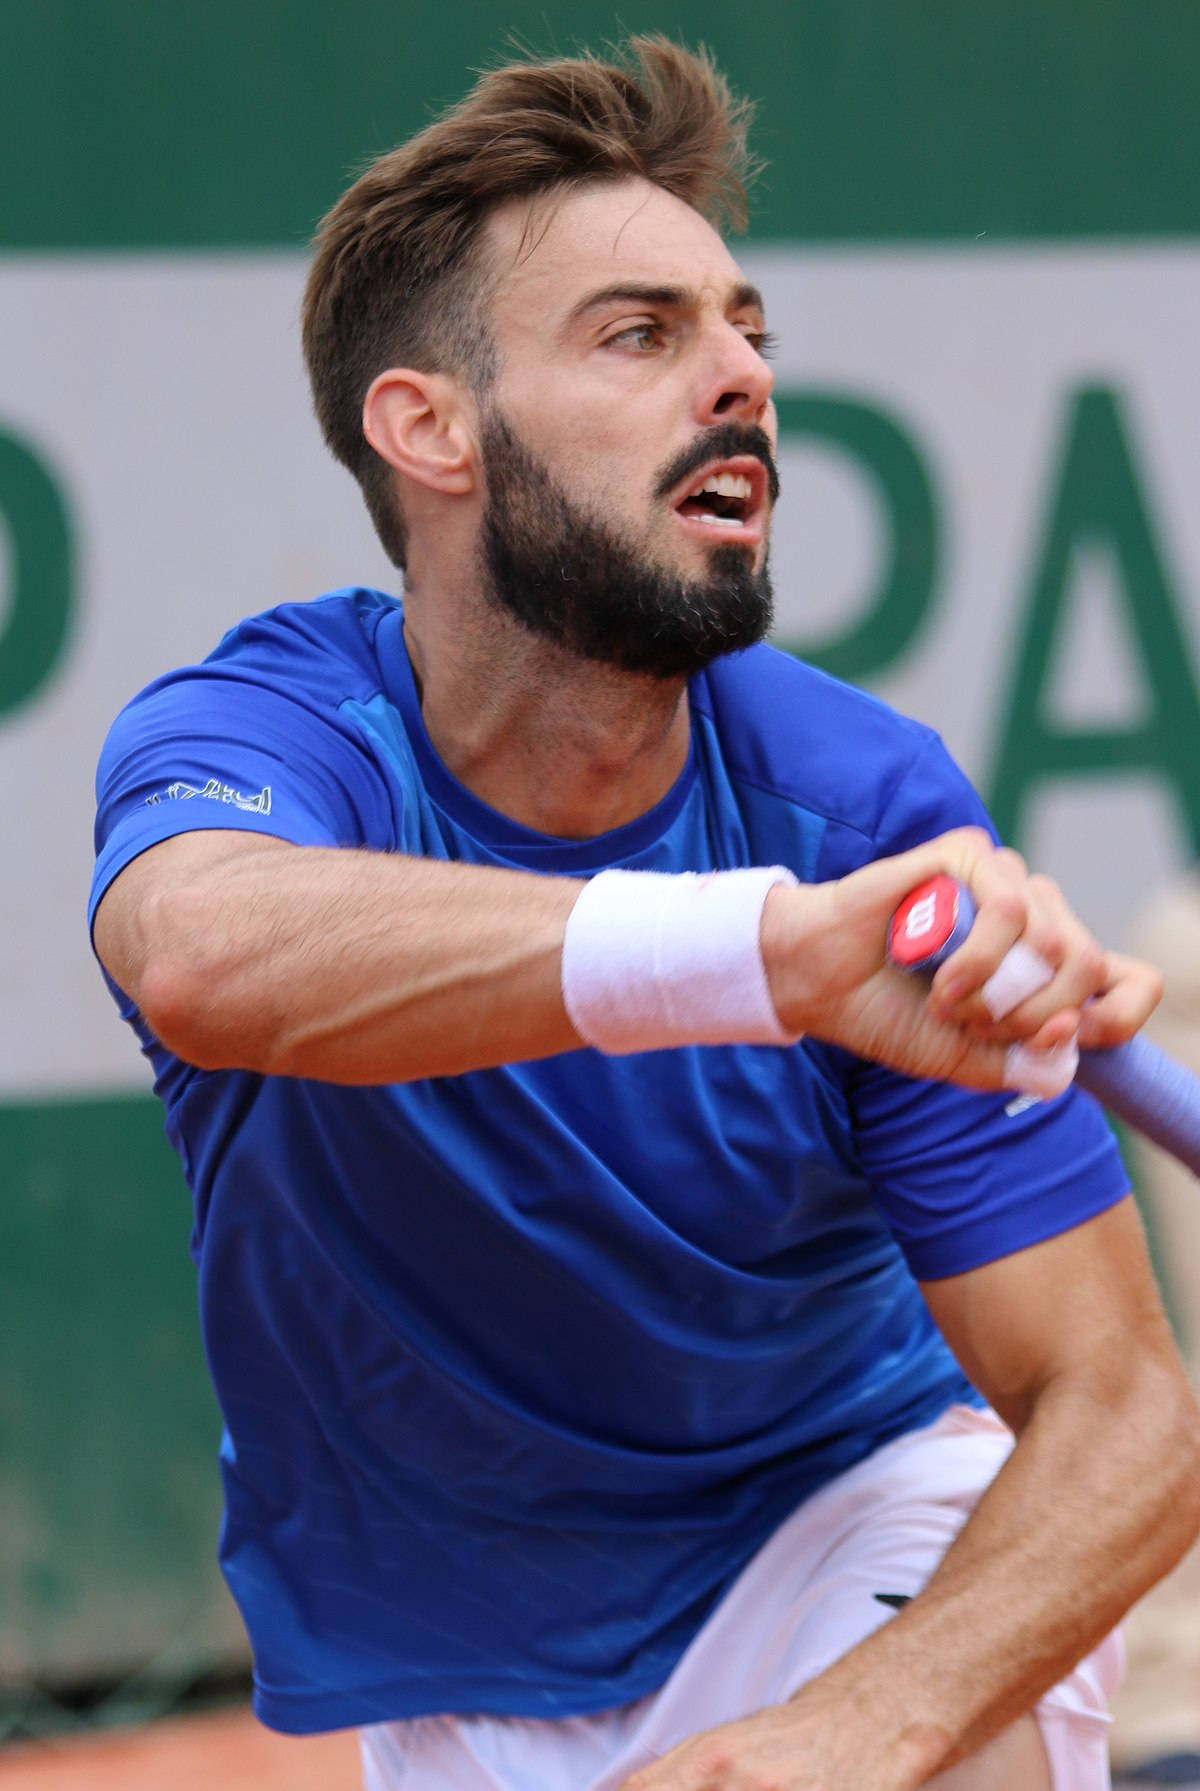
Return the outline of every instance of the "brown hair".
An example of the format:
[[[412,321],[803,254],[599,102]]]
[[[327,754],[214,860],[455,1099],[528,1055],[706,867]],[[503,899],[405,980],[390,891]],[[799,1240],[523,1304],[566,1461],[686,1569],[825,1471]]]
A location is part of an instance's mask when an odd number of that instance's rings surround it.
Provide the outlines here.
[[[459,374],[483,392],[496,372],[484,305],[488,280],[478,245],[489,212],[503,202],[558,189],[641,176],[688,203],[717,226],[746,227],[746,184],[754,171],[745,143],[753,106],[733,96],[705,51],[694,54],[657,35],[634,37],[613,62],[591,56],[511,64],[486,72],[466,98],[413,139],[373,162],[319,225],[303,308],[303,341],[318,419],[330,449],[358,479],[383,546],[398,566],[405,564],[405,532],[390,469],[362,435],[362,402],[374,377],[391,365]]]

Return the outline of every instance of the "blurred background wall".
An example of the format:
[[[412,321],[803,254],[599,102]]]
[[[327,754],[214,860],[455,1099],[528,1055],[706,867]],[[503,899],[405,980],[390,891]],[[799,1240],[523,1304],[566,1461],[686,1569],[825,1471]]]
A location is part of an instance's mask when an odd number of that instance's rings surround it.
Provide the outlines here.
[[[778,640],[934,723],[987,794],[1004,834],[1055,876],[1106,940],[1119,942],[1141,900],[1200,849],[1200,507],[1194,496],[1200,452],[1200,167],[1194,129],[1200,14],[1193,0],[760,0],[756,6],[457,0],[6,0],[0,61],[0,1014],[0,1677],[10,1713],[40,1685],[187,1678],[241,1654],[237,1626],[214,1572],[217,1427],[194,1321],[186,1197],[140,1063],[91,962],[82,920],[89,875],[92,766],[117,707],[160,670],[203,655],[239,615],[346,583],[393,584],[348,477],[326,458],[309,415],[295,327],[307,236],[356,168],[427,121],[513,40],[542,54],[649,28],[710,45],[736,86],[760,100],[757,150],[768,159],[742,260],[766,291],[778,352],[784,498],[777,530]]]

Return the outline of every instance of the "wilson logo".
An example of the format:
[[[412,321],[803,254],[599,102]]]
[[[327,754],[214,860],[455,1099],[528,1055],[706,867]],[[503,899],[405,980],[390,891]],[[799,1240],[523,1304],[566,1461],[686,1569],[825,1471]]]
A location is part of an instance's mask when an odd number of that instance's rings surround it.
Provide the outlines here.
[[[932,891],[913,905],[909,911],[904,926],[905,937],[910,940],[921,940],[933,930],[937,917],[937,895]]]
[[[943,875],[935,877],[911,893],[896,911],[889,930],[888,953],[893,963],[904,969],[914,969],[926,964],[953,939],[960,914],[959,887],[953,879]]]

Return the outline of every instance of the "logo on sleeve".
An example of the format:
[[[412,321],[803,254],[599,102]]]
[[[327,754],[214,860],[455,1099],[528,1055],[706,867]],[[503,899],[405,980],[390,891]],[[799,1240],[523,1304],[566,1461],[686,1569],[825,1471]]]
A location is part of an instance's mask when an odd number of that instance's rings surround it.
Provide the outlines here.
[[[202,788],[180,780],[173,782],[164,790],[145,798],[146,806],[158,806],[164,798],[174,801],[180,800],[207,799],[231,805],[242,811],[267,815],[271,814],[272,794],[270,786],[265,786],[259,793],[249,796],[244,795],[231,786],[211,777]]]

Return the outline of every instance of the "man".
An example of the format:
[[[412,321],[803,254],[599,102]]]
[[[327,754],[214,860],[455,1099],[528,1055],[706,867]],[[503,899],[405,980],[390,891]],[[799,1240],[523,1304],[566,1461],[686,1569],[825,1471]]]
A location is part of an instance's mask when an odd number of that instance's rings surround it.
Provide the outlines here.
[[[1115,1621],[1197,1529],[1196,1424],[1107,1128],[1082,1096],[1033,1103],[978,1093],[1037,1078],[1051,1048],[1127,1037],[1154,1004],[1153,973],[1099,952],[1053,890],[989,842],[979,804],[931,734],[764,647],[774,434],[762,307],[705,215],[738,198],[745,117],[704,60],[643,40],[623,67],[585,60],[495,71],[458,110],[364,174],[323,224],[305,305],[305,342],[319,417],[405,575],[405,602],[349,591],[246,622],[204,664],[158,681],[119,718],[101,761],[94,934],[100,958],[150,1057],[193,1191],[205,1341],[225,1420],[223,1565],[254,1641],[258,1713],[285,1730],[361,1725],[368,1784],[655,1791],[1101,1785]],[[981,918],[928,993],[883,963],[885,922],[904,893],[937,870],[970,883]],[[999,1021],[993,976],[1014,941],[1046,963]]]

